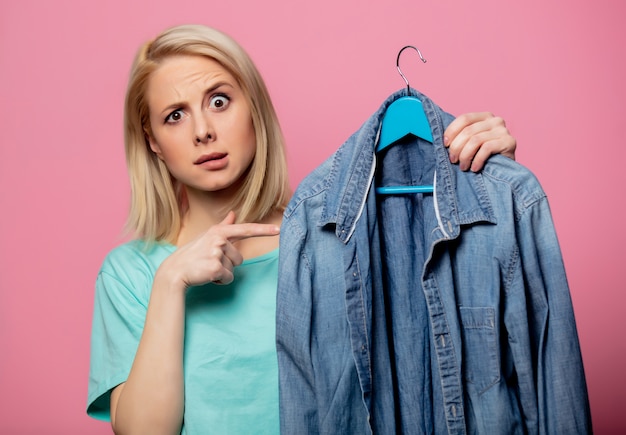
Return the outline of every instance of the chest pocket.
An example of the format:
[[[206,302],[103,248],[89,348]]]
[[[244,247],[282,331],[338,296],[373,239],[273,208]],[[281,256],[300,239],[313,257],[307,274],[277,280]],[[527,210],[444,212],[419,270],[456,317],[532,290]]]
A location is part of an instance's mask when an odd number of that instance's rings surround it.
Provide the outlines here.
[[[462,325],[463,345],[463,374],[467,389],[472,389],[479,394],[483,392],[499,381],[500,377],[500,366],[496,327],[495,322],[495,309],[491,307],[460,307],[460,316]]]

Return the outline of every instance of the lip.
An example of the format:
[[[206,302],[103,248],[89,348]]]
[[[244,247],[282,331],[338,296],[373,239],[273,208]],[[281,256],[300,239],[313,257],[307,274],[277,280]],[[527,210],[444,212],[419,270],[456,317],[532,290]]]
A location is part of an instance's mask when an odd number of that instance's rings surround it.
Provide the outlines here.
[[[193,164],[200,165],[209,162],[220,160],[226,157],[228,155],[225,153],[209,153],[211,154],[206,154],[201,156],[193,162],[195,163]]]
[[[203,170],[212,171],[218,171],[226,168],[229,162],[228,153],[223,153],[213,152],[215,153],[205,154],[200,157],[194,162],[197,167]]]

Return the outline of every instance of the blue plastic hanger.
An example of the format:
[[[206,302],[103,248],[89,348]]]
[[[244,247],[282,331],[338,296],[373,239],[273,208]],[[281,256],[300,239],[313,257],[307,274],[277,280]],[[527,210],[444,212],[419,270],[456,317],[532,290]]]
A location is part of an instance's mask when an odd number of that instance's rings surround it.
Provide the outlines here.
[[[432,143],[433,139],[430,126],[421,101],[416,97],[410,95],[410,86],[408,81],[402,72],[399,66],[399,60],[402,52],[408,48],[415,48],[424,64],[426,61],[417,47],[408,45],[402,48],[398,54],[396,64],[398,72],[404,80],[407,86],[407,96],[401,97],[389,105],[382,120],[380,136],[376,151],[379,152],[408,135],[412,135],[428,141]],[[434,189],[432,185],[423,185],[419,186],[382,186],[376,188],[376,193],[382,194],[431,193]]]

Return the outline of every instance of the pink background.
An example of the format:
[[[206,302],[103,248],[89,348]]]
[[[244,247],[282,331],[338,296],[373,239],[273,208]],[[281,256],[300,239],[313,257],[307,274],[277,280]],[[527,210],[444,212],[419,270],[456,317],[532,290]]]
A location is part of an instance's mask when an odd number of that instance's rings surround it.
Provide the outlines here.
[[[105,252],[120,242],[129,196],[122,146],[122,102],[128,70],[137,45],[167,26],[188,22],[208,23],[229,33],[245,46],[266,78],[286,133],[293,186],[332,152],[394,91],[404,86],[395,69],[395,54],[406,44],[417,45],[429,62],[422,65],[413,51],[403,52],[402,67],[411,84],[451,113],[488,110],[504,117],[519,143],[517,158],[538,176],[550,198],[574,299],[596,433],[626,432],[624,308],[626,295],[623,276],[626,214],[624,202],[625,161],[624,106],[626,99],[625,6],[621,0],[508,2],[499,0],[457,1],[274,1],[148,1],[112,0],[97,3],[77,0],[3,2],[0,6],[0,330],[0,434],[110,434],[109,426],[85,416],[93,284]]]

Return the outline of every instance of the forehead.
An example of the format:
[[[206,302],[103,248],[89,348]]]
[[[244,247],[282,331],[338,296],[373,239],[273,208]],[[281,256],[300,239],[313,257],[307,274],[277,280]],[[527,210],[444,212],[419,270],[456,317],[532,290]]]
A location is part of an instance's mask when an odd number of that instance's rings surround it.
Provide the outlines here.
[[[227,83],[238,88],[236,80],[220,63],[208,57],[189,55],[175,55],[163,59],[149,77],[146,90],[146,97],[149,103],[172,99],[185,99],[190,97],[192,93],[203,90],[208,87],[220,82]]]

